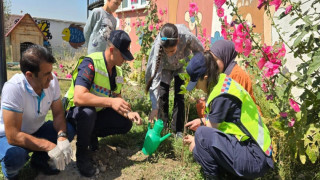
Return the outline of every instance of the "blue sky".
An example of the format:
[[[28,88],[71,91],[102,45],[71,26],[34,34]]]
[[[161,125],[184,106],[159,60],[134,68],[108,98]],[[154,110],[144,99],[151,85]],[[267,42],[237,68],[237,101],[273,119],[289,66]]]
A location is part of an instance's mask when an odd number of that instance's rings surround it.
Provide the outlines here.
[[[72,21],[79,22],[86,22],[87,16],[87,0],[8,0],[11,1],[11,13],[14,14],[22,15],[28,12],[31,16],[35,17],[39,17],[57,19]],[[20,12],[23,11],[22,13]]]

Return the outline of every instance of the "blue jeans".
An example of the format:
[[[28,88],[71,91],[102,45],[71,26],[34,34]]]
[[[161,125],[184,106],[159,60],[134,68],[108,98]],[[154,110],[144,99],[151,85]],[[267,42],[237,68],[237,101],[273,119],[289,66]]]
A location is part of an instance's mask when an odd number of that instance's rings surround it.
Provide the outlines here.
[[[14,177],[14,176],[18,175],[20,169],[22,169],[25,164],[29,159],[29,155],[30,150],[17,146],[10,145],[7,140],[6,136],[2,136],[4,137],[0,137],[0,162],[1,160],[2,171],[5,177],[10,178]],[[31,134],[36,137],[46,139],[54,143],[58,142],[57,141],[57,133],[53,126],[53,121],[46,121],[35,133]],[[70,140],[71,142],[74,137],[75,133],[75,131],[71,125],[71,124],[67,123],[67,131],[69,142]],[[46,157],[42,159],[49,159],[47,152],[34,152],[33,156],[38,155],[44,156]]]

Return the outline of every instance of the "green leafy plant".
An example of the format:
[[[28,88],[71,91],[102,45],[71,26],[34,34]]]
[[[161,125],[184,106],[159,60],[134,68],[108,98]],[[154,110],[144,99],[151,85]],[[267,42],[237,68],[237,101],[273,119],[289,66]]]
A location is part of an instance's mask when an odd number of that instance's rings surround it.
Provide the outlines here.
[[[279,41],[270,46],[261,43],[261,40],[257,34],[253,32],[254,26],[244,20],[240,14],[236,5],[230,1],[226,2],[227,7],[233,10],[233,22],[229,23],[225,18],[220,18],[222,25],[222,34],[225,39],[229,39],[233,41],[245,67],[253,76],[260,86],[268,101],[270,114],[272,118],[272,126],[269,128],[274,128],[274,135],[279,135],[285,143],[278,147],[278,151],[285,152],[283,148],[289,147],[286,154],[290,161],[286,165],[298,159],[303,165],[307,162],[316,163],[319,159],[320,135],[320,85],[320,39],[319,24],[320,16],[317,8],[320,4],[320,1],[314,0],[293,2],[289,0],[278,1],[270,0],[265,1],[259,1],[258,8],[264,8],[266,15],[271,19],[273,28],[275,29],[279,37]],[[295,72],[290,72],[284,65],[290,63],[294,59],[286,59],[285,56],[288,52],[293,54],[294,58],[300,62]],[[284,23],[283,18],[292,19],[288,22],[291,26],[297,28],[292,32],[287,32],[289,30],[281,28],[279,22]],[[278,16],[273,16],[271,6],[275,6],[276,11],[284,11]],[[275,158],[282,162],[283,155],[279,155]],[[278,9],[280,5],[284,5],[287,10]],[[306,9],[301,7],[307,3],[311,4]],[[285,34],[289,34],[289,39],[285,38]],[[298,88],[302,93],[296,93]],[[275,143],[274,146],[280,145]]]

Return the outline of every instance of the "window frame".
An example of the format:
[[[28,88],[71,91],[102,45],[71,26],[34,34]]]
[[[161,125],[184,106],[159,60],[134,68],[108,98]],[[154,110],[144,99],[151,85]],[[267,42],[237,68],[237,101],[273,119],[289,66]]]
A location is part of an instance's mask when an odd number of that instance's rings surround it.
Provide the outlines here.
[[[122,2],[121,4],[117,10],[116,9],[116,13],[121,12],[123,12],[135,10],[144,9],[148,7],[149,5],[149,0],[146,0],[146,3],[142,5],[141,6],[142,0],[137,0],[137,3],[135,4],[131,4],[131,0],[127,0],[128,4],[128,7],[124,8],[122,8]],[[132,9],[132,5],[136,6],[134,7],[136,8]]]

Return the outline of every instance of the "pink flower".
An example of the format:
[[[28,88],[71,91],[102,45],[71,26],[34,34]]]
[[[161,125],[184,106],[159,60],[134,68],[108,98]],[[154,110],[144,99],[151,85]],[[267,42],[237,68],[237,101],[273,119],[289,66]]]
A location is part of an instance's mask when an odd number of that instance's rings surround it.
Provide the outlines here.
[[[238,38],[234,40],[235,45],[235,49],[238,53],[242,53],[243,51],[243,40],[242,39],[238,39]]]
[[[281,112],[279,113],[281,117],[286,118],[287,118],[288,113],[284,112]]]
[[[203,28],[203,36],[206,37],[207,36],[206,33],[206,28]]]
[[[167,14],[168,10],[166,7],[164,10],[164,14]]]
[[[293,117],[288,123],[288,127],[293,127],[295,123],[295,119]]]
[[[66,77],[67,78],[72,78],[71,74],[67,74]]]
[[[270,3],[270,5],[274,5],[275,7],[275,11],[277,11],[280,6],[282,2],[282,0],[272,0]]]
[[[53,72],[56,77],[58,77],[58,75],[56,71]]]
[[[258,4],[257,8],[260,9],[262,8],[265,2],[265,0],[257,0],[259,1]]]
[[[221,8],[221,6],[227,1],[225,0],[216,0],[214,1],[216,6],[218,7],[216,8]]]
[[[260,58],[259,62],[257,64],[260,70],[262,70],[262,69],[264,66],[266,62],[265,58]]]
[[[223,17],[224,15],[224,9],[223,8],[219,8],[218,10],[217,8],[217,13],[218,17]]]
[[[162,9],[159,9],[159,13],[162,17],[164,14],[164,13]]]
[[[289,102],[290,106],[294,109],[295,112],[300,112],[300,108],[298,104],[292,99],[290,97]]]
[[[136,21],[136,26],[139,27],[140,26],[140,22],[138,21]]]
[[[136,7],[132,5],[132,10]]]
[[[280,57],[284,57],[286,53],[285,45],[283,42],[282,47],[279,51],[279,55]]]
[[[221,32],[221,33],[225,40],[229,39],[227,37],[227,33],[224,27],[220,28],[222,29]]]
[[[271,77],[279,73],[280,72],[278,68],[279,68],[279,65],[275,64],[271,63],[273,62],[267,61],[269,62],[266,62],[264,66],[267,68],[264,70],[264,76],[267,77]]]
[[[198,7],[196,3],[193,2],[189,4],[189,13],[190,17],[193,17],[198,11]]]
[[[250,39],[246,39],[245,41],[245,45],[244,54],[247,58],[250,53],[252,48],[252,45]]]
[[[265,92],[269,92],[268,91],[266,83],[262,83],[262,87],[261,85],[263,91]]]
[[[290,5],[285,9],[285,13],[286,15],[291,12],[292,8],[292,5]]]
[[[64,67],[63,64],[59,64],[59,68],[62,69]]]
[[[145,22],[143,20],[141,23],[141,26],[144,26],[145,24]]]
[[[132,25],[132,27],[135,27],[135,22],[133,22]]]
[[[262,48],[262,50],[263,50],[265,54],[270,54],[273,49],[272,46],[268,46],[264,45]]]
[[[160,28],[160,26],[158,22],[156,25],[156,30],[159,30]]]
[[[149,30],[151,31],[155,28],[154,27],[151,23],[149,26]]]

